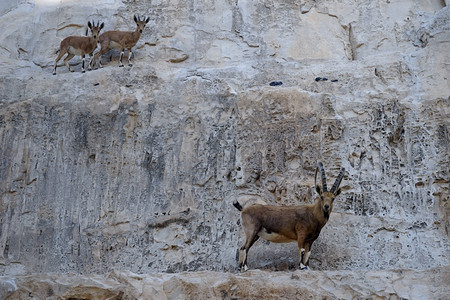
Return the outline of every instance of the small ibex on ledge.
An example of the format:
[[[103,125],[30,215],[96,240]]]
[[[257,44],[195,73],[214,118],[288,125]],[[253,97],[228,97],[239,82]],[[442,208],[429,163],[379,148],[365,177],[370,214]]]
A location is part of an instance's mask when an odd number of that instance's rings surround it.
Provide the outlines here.
[[[137,43],[146,25],[150,19],[144,16],[142,20],[136,14],[133,19],[136,23],[137,27],[135,31],[107,31],[100,35],[99,42],[101,47],[100,51],[95,54],[95,59],[98,65],[102,68],[101,61],[101,55],[102,55],[111,49],[119,49],[120,51],[119,67],[123,67],[122,59],[124,54],[125,49],[128,49],[128,65],[132,67],[131,58],[133,54],[132,49]]]
[[[314,204],[309,204],[294,206],[282,206],[264,205],[256,204],[243,208],[239,202],[235,201],[233,204],[237,209],[241,211],[242,223],[246,236],[245,244],[240,248],[239,255],[239,266],[241,270],[247,270],[247,255],[249,250],[256,241],[261,237],[269,241],[277,243],[283,243],[297,241],[300,255],[299,265],[300,269],[308,269],[308,263],[312,244],[318,237],[322,228],[327,222],[332,211],[334,198],[339,195],[341,191],[339,187],[346,169],[342,168],[335,182],[330,191],[327,190],[325,172],[322,163],[319,162],[316,169],[315,176],[315,181],[316,191],[320,196]],[[322,188],[316,184],[317,172],[319,169],[321,173],[322,183]]]
[[[76,55],[80,55],[82,58],[82,71],[84,74],[85,70],[84,66],[85,60],[85,55],[89,53],[90,59],[88,69],[90,71],[92,66],[94,55],[93,57],[93,53],[97,46],[100,31],[104,27],[104,23],[95,25],[95,23],[88,22],[88,27],[91,31],[92,35],[90,37],[82,36],[70,36],[61,41],[60,45],[60,49],[55,52],[59,53],[55,61],[53,75],[56,75],[56,70],[58,61],[62,58],[63,55],[67,53],[64,63],[71,73],[73,70],[67,62],[71,59]]]

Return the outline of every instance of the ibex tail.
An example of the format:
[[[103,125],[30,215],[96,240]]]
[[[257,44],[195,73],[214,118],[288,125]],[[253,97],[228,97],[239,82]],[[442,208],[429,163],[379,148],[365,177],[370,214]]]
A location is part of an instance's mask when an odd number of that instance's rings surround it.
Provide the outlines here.
[[[233,202],[233,206],[239,210],[240,211],[242,211],[243,208],[237,200]]]

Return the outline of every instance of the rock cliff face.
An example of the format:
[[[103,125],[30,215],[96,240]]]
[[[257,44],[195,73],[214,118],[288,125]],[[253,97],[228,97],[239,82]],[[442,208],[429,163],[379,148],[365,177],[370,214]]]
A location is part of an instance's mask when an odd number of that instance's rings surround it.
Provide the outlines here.
[[[448,268],[450,264],[449,221],[450,146],[449,141],[450,100],[449,70],[450,52],[450,9],[440,0],[364,1],[260,1],[232,0],[214,1],[10,0],[0,3],[0,156],[0,273],[21,280],[31,273],[59,273],[98,274],[121,270],[142,274],[158,272],[204,271],[235,272],[237,250],[243,242],[239,213],[232,205],[233,201],[263,200],[271,204],[290,205],[314,202],[314,172],[317,161],[323,161],[330,182],[344,166],[347,171],[330,220],[314,245],[310,263],[313,270],[360,275],[367,271],[437,268],[444,277],[442,286],[449,285]],[[134,13],[149,15],[150,21],[136,47],[133,67],[118,68],[118,51],[102,56],[103,68],[81,74],[80,57],[72,59],[74,74],[61,65],[55,77],[51,73],[59,42],[68,35],[84,35],[87,20],[105,21],[105,30],[135,30]],[[258,241],[249,254],[250,268],[288,271],[298,263],[297,244],[270,244]],[[270,86],[276,80],[283,84]],[[260,273],[249,273],[257,279]]]

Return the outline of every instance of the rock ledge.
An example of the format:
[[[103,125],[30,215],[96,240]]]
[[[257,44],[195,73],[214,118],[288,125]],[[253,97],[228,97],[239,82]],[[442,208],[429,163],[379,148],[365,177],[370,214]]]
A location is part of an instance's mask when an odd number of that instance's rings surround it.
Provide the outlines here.
[[[79,275],[43,274],[0,277],[0,299],[22,299],[30,297],[38,299],[301,299],[380,299],[445,299],[450,293],[450,266],[446,266],[424,270],[356,271],[287,271],[279,272],[252,270],[245,273],[225,273],[208,271],[196,272],[146,274],[141,275],[126,271],[114,271],[105,275]]]

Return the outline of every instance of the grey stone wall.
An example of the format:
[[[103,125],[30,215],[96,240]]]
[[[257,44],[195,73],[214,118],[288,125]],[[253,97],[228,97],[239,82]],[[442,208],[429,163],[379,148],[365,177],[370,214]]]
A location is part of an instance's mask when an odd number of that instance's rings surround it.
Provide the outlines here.
[[[270,2],[234,1],[203,1],[147,2],[97,1],[96,13],[87,10],[85,1],[46,5],[34,1],[2,7],[1,24],[21,24],[7,27],[2,34],[0,93],[0,274],[20,274],[33,272],[102,273],[114,270],[127,270],[138,273],[210,270],[231,272],[236,266],[236,251],[243,242],[238,211],[231,205],[234,200],[260,199],[279,206],[314,202],[314,169],[318,160],[324,162],[328,180],[333,182],[341,166],[347,171],[330,220],[313,248],[311,267],[318,270],[415,268],[420,269],[449,265],[449,106],[450,89],[448,82],[449,10],[438,1],[365,2],[331,1]],[[84,34],[82,27],[88,19],[105,20],[106,29],[133,29],[132,14],[137,12],[149,14],[151,21],[136,48],[134,67],[118,68],[116,51],[103,58],[105,68],[80,74],[79,58],[73,59],[75,74],[59,66],[56,77],[50,74],[59,40],[70,34]],[[294,269],[298,260],[296,245],[259,242],[250,250],[249,267],[276,270]],[[275,80],[284,82],[279,86],[268,85]]]

